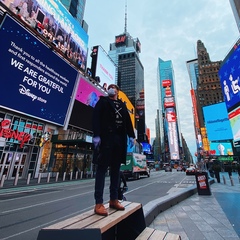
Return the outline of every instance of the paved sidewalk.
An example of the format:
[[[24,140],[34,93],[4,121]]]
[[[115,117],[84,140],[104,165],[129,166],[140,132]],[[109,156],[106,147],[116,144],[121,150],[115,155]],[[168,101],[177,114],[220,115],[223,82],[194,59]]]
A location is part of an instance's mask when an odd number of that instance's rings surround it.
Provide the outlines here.
[[[199,195],[197,193],[159,214],[149,226],[153,228],[168,232],[179,234],[182,240],[220,240],[225,239],[230,240],[235,240],[240,239],[240,185],[238,175],[237,173],[233,173],[232,177],[234,186],[233,187],[227,173],[221,173],[221,183],[217,183],[216,180],[210,187],[212,195]],[[226,184],[224,184],[223,177],[224,176],[226,180]]]

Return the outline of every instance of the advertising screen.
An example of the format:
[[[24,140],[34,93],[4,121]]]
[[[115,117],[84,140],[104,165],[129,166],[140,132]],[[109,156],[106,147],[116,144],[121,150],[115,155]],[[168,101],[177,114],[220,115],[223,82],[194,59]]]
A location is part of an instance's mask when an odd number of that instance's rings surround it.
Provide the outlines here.
[[[114,63],[103,49],[101,46],[98,46],[97,60],[96,67],[96,71],[95,76],[98,76],[100,79],[100,85],[103,86],[107,88],[108,85],[115,83],[116,67],[116,66]]]
[[[233,135],[234,142],[236,142],[240,141],[240,107],[237,108],[233,110],[234,111],[229,112],[228,116],[229,116],[230,123]],[[237,145],[239,145],[238,143]]]
[[[76,95],[75,99],[80,102],[86,105],[93,107],[95,107],[96,104],[99,99],[100,96],[106,95],[103,90],[102,88],[99,88],[83,77],[80,77],[80,81],[78,86]]]
[[[92,119],[93,109],[98,101],[100,96],[106,95],[106,94],[102,89],[98,87],[82,76],[80,74],[80,80],[78,85],[75,99],[69,123],[71,125],[79,127],[86,130],[92,131]]]
[[[152,148],[150,144],[145,142],[141,142],[143,149],[144,154],[148,154],[152,153]]]
[[[65,120],[78,72],[62,59],[58,56],[18,23],[7,15],[0,28],[0,55],[2,60],[0,66],[1,77],[0,81],[2,88],[0,96],[0,106],[4,108],[11,109],[18,112],[33,116],[40,119],[60,125],[64,125]]]
[[[135,118],[135,111],[134,107],[129,99],[126,95],[127,94],[123,93],[120,89],[119,93],[118,98],[123,102],[126,104],[128,111],[129,112],[133,127],[135,128],[135,120],[134,122]]]
[[[240,74],[239,68],[240,62],[240,50],[239,41],[238,41],[228,55],[224,60],[222,65],[219,71],[220,80],[223,93],[225,101],[228,111],[230,111],[240,105],[240,78],[239,80]]]
[[[207,132],[208,139],[211,141],[230,140],[234,139],[233,138],[232,131],[228,117],[226,106],[224,102],[216,104],[215,104],[208,106],[203,107],[203,110]]]
[[[62,51],[66,58],[73,62],[80,67],[85,70],[86,66],[87,59],[88,43],[88,35],[83,29],[80,24],[69,12],[63,5],[60,1],[54,0],[42,0],[20,1],[16,0],[14,1],[10,1],[0,0],[4,4],[14,13],[22,20],[32,28],[37,30],[36,33],[42,35],[45,39],[53,44],[57,48]]]
[[[167,127],[169,146],[171,159],[174,160],[175,160],[180,158],[179,153],[178,134],[177,131],[176,116],[175,109],[173,108],[166,108],[166,113]]]
[[[222,156],[223,155],[233,155],[233,151],[232,146],[230,142],[211,142],[210,145],[210,151],[212,155]]]

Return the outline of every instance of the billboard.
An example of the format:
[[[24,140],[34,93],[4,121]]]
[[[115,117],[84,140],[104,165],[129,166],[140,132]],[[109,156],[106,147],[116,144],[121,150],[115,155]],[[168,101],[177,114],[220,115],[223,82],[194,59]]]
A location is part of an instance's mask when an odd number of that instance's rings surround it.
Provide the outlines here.
[[[116,70],[116,66],[114,63],[101,46],[95,46],[93,48],[91,56],[92,56],[92,63],[91,68],[93,75],[93,77],[99,77],[98,82],[99,80],[99,83],[102,87],[107,88],[108,85],[116,83],[115,82]]]
[[[211,142],[210,145],[210,151],[212,155],[222,156],[225,155],[233,155],[233,151],[232,146],[230,142]]]
[[[236,142],[240,141],[240,107],[238,107],[227,114],[229,118],[232,131],[234,142]],[[237,143],[235,146],[240,144]]]
[[[176,113],[174,108],[166,108],[166,116],[167,124],[168,140],[169,144],[170,156],[171,160],[176,160],[180,159],[179,152],[178,135],[177,130],[176,117]]]
[[[0,52],[1,58],[5,61],[1,61],[0,68],[1,76],[0,81],[2,88],[0,96],[0,101],[1,107],[41,119],[59,125],[64,125],[71,98],[75,84],[78,72],[65,61],[53,52],[10,16],[6,15],[1,25],[0,32]]]
[[[95,107],[96,104],[99,99],[100,96],[106,95],[106,94],[103,90],[103,89],[95,85],[80,75],[80,79],[76,94],[75,100],[76,100],[88,106]]]
[[[102,88],[98,87],[81,75],[80,74],[80,78],[75,97],[75,99],[72,111],[69,122],[70,125],[76,126],[86,130],[92,131],[92,119],[93,109],[95,106],[100,96],[106,95]]]
[[[194,89],[191,89],[190,92],[191,97],[192,101],[193,111],[194,122],[197,129],[198,129],[200,128],[199,121],[198,113],[197,108],[197,103],[195,94]]]
[[[240,42],[238,41],[228,55],[224,60],[220,69],[219,72],[220,81],[224,97],[228,112],[234,109],[238,106],[240,105],[240,79],[239,81],[240,73],[239,69],[240,61],[240,48],[239,44]]]
[[[28,24],[31,28],[36,30],[35,33],[40,35],[44,37],[46,41],[50,42],[54,46],[62,52],[71,62],[85,70],[86,66],[87,59],[88,43],[88,36],[79,23],[68,11],[63,5],[60,1],[54,0],[42,0],[20,1],[10,1],[0,0],[4,4],[26,24]]]
[[[164,108],[172,107],[176,107],[175,106],[174,98],[172,97],[164,97]]]
[[[208,106],[204,106],[203,109],[204,116],[205,120],[205,124],[207,129],[207,134],[209,141],[231,140],[233,139],[232,131],[228,117],[226,106],[224,102],[220,103],[219,103]]]
[[[128,111],[130,115],[131,121],[134,128],[135,128],[135,109],[128,97],[127,97],[125,93],[120,90],[118,96],[119,99],[126,104]]]

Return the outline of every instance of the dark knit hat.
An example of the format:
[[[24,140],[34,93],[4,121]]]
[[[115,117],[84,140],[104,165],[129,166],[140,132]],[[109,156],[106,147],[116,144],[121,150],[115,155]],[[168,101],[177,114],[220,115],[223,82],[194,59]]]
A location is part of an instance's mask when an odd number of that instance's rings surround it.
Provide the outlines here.
[[[119,86],[115,84],[111,84],[108,86],[108,90],[112,87],[114,86],[118,91],[120,90]]]

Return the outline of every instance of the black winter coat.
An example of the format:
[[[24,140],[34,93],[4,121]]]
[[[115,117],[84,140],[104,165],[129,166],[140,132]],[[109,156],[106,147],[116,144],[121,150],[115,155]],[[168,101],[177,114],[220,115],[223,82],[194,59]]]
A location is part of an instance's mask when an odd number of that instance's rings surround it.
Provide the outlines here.
[[[93,163],[100,164],[104,161],[110,162],[108,161],[113,157],[111,152],[113,140],[116,133],[116,121],[115,106],[113,101],[109,97],[101,96],[94,109],[93,116],[93,136],[100,136],[101,140],[100,148],[95,151],[93,159]],[[119,159],[121,159],[121,163],[126,164],[127,142],[127,134],[129,138],[130,137],[135,138],[135,136],[131,120],[126,105],[120,100],[118,100],[121,106],[122,110],[123,125],[123,130],[121,133],[122,142],[124,151],[121,151],[121,155]]]

